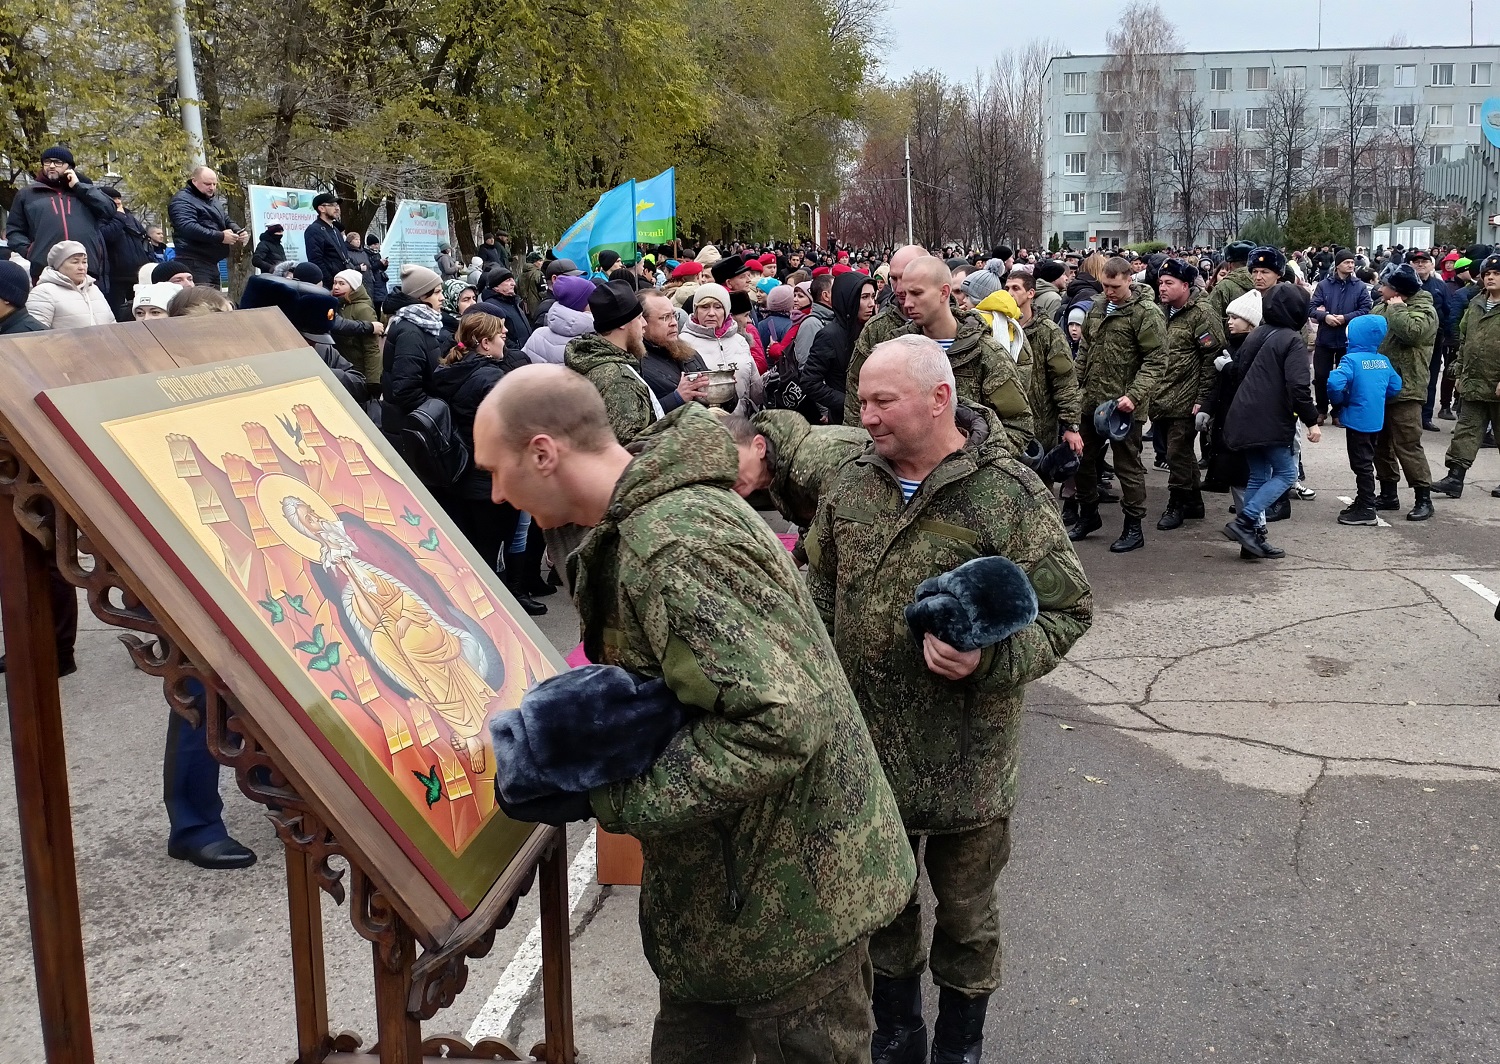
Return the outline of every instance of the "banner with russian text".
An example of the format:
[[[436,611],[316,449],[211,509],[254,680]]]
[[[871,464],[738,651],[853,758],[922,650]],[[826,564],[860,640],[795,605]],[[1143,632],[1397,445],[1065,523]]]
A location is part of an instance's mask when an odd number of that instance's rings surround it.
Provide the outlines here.
[[[282,242],[288,262],[299,263],[305,260],[304,230],[318,217],[311,203],[317,193],[313,190],[271,186],[247,185],[250,222],[254,241],[258,241],[261,235],[269,225],[279,224],[284,227]]]
[[[414,200],[400,200],[381,249],[389,261],[389,269],[392,282],[398,278],[400,266],[409,263],[437,270],[436,257],[440,246],[451,243],[448,208],[445,203]]]
[[[669,243],[675,238],[675,168],[669,168],[662,173],[648,180],[636,183],[636,239],[638,243],[649,244]]]

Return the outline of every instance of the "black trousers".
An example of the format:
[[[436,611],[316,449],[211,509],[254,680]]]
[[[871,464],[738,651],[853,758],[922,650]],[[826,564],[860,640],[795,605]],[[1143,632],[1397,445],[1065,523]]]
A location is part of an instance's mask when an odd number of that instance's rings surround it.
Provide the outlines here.
[[[1373,506],[1376,496],[1376,481],[1374,469],[1374,461],[1379,433],[1364,432],[1346,428],[1346,447],[1350,466],[1356,480],[1356,504]]]
[[[518,510],[508,504],[497,504],[489,499],[469,499],[449,497],[442,500],[445,510],[494,573],[499,574],[504,570],[503,554],[515,532],[519,516]]]
[[[1329,407],[1327,384],[1332,369],[1337,366],[1345,351],[1319,344],[1314,347],[1314,385],[1316,406],[1320,414],[1327,414]]]
[[[186,268],[193,277],[195,285],[208,286],[217,289],[221,287],[219,260],[210,262],[204,259],[195,258],[187,255],[178,255],[173,261]]]

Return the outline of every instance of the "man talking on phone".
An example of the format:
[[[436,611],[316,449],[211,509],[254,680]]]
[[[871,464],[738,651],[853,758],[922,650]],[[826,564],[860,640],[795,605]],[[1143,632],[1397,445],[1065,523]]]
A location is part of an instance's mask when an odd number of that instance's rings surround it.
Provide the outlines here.
[[[48,253],[58,243],[69,240],[81,242],[88,251],[88,271],[98,279],[107,263],[99,227],[114,220],[116,213],[114,202],[101,190],[75,170],[73,154],[66,147],[54,146],[43,151],[36,179],[17,193],[7,218],[7,243],[11,250],[29,260],[33,283],[46,266]]]

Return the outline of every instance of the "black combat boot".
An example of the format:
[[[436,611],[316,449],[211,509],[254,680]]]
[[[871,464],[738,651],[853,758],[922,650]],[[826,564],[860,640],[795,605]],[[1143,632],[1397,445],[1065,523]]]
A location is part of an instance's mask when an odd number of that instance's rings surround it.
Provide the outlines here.
[[[1410,521],[1424,521],[1431,518],[1435,512],[1431,503],[1430,488],[1419,487],[1415,489],[1416,500],[1414,506],[1406,515],[1406,519]]]
[[[1375,510],[1380,511],[1394,511],[1400,508],[1400,502],[1397,487],[1397,482],[1381,480],[1379,484],[1379,494],[1375,502]]]
[[[1460,467],[1449,466],[1447,476],[1431,485],[1430,491],[1455,499],[1461,498],[1463,490],[1466,470]]]
[[[874,978],[873,1008],[876,1027],[871,1046],[872,1064],[926,1064],[928,1044],[927,1031],[922,1013],[921,975],[897,979],[876,974]]]
[[[1183,515],[1185,519],[1196,520],[1204,519],[1206,515],[1203,497],[1200,489],[1183,494],[1182,501]]]
[[[1140,518],[1127,516],[1124,520],[1123,530],[1119,538],[1111,544],[1109,550],[1113,553],[1122,553],[1129,552],[1144,546],[1145,542],[1142,531]]]
[[[1358,497],[1351,505],[1340,511],[1337,517],[1337,522],[1342,525],[1363,526],[1372,526],[1377,525],[1379,520],[1373,504],[1373,500],[1367,497]]]
[[[1256,527],[1254,534],[1259,550],[1260,557],[1268,559],[1278,559],[1285,556],[1285,551],[1268,543],[1267,538],[1267,531],[1264,525]]]
[[[1155,526],[1159,530],[1172,530],[1182,526],[1184,519],[1184,514],[1181,496],[1175,491],[1170,491],[1167,506]]]
[[[1076,495],[1062,500],[1061,513],[1061,520],[1065,527],[1069,527],[1077,522],[1079,511],[1079,506]]]
[[[1070,541],[1078,541],[1102,527],[1103,522],[1099,515],[1097,505],[1091,506],[1080,504],[1078,518],[1075,524],[1068,528],[1067,533]]]
[[[1242,513],[1225,525],[1223,531],[1226,537],[1239,543],[1241,547],[1241,558],[1258,559],[1265,557],[1259,540],[1256,535],[1257,528],[1247,520]]]
[[[1265,521],[1270,522],[1285,520],[1291,518],[1290,489],[1267,508],[1264,515]]]
[[[980,1064],[982,1057],[984,1023],[990,994],[970,997],[950,988],[942,987],[939,996],[939,1013],[934,1028],[933,1050],[931,1064]]]

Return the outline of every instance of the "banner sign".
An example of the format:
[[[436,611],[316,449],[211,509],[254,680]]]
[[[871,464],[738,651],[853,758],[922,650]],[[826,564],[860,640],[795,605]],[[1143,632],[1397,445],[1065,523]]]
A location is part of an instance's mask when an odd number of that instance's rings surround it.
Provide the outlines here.
[[[436,270],[436,256],[440,247],[451,242],[448,209],[445,203],[417,200],[400,200],[382,246],[382,251],[389,261],[390,276],[393,282],[399,277],[400,266],[409,263]]]
[[[648,180],[636,183],[636,239],[638,243],[651,244],[669,243],[675,238],[675,168],[669,168],[662,173]]]
[[[251,230],[255,242],[269,225],[279,224],[284,227],[282,244],[288,262],[299,263],[305,260],[304,230],[318,217],[311,200],[318,194],[313,190],[271,186],[249,185],[247,189]]]
[[[636,254],[636,183],[632,179],[603,194],[591,210],[565,232],[552,251],[557,258],[569,258],[581,266],[587,261],[591,270],[598,268],[598,252],[607,249],[615,250],[623,259],[633,262]]]

